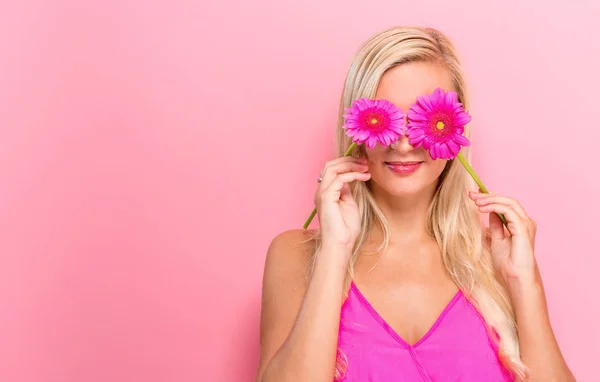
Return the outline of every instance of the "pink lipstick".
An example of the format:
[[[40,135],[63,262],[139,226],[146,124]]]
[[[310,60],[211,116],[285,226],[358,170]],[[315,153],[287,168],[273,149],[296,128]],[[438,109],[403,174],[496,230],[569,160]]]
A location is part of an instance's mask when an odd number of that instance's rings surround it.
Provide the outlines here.
[[[392,171],[396,173],[405,175],[414,173],[420,167],[423,162],[421,161],[408,161],[404,162],[385,162],[385,165]]]

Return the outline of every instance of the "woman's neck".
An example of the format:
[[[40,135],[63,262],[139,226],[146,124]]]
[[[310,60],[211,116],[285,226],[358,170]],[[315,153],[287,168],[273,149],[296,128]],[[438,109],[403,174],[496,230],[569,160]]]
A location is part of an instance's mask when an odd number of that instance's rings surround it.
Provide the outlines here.
[[[430,242],[432,238],[427,229],[428,221],[428,213],[432,198],[435,192],[435,187],[418,193],[406,196],[394,196],[379,188],[373,189],[373,195],[379,207],[387,218],[390,229],[390,244],[415,244],[422,241]],[[372,236],[377,242],[381,242],[382,234],[380,227],[375,227]]]

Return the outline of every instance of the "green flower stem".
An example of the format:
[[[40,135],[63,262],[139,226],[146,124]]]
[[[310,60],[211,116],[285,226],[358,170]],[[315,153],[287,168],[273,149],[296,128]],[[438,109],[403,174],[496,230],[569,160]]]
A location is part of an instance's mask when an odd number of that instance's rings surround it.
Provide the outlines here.
[[[484,185],[473,169],[468,162],[464,157],[460,151],[457,157],[458,157],[459,160],[478,185],[481,192],[489,194],[489,192]],[[505,216],[502,214],[496,213],[500,218],[502,222],[505,226],[507,226],[507,222]]]
[[[306,221],[303,226],[304,229],[307,229],[310,224],[315,216],[317,212],[316,208],[315,207]],[[350,146],[346,151],[344,155],[344,157],[350,156],[354,150],[358,145],[358,144],[354,142]]]

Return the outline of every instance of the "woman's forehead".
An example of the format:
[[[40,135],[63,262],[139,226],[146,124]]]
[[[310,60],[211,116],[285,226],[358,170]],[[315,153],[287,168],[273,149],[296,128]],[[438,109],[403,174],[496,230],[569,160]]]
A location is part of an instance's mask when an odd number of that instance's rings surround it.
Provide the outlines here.
[[[413,62],[396,66],[385,72],[381,79],[376,92],[375,99],[386,99],[402,109],[407,110],[410,106],[416,102],[417,97],[431,93],[437,88],[441,88],[445,90],[455,90],[451,76],[447,69],[438,64],[427,62]]]

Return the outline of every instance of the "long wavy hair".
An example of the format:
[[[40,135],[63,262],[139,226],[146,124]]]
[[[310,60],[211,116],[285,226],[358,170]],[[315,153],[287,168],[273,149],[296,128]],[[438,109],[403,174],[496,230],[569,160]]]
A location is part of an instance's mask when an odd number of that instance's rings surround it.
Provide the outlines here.
[[[478,210],[468,197],[468,191],[473,189],[474,183],[458,161],[450,160],[440,176],[439,182],[428,211],[428,230],[438,243],[446,270],[452,279],[474,305],[486,323],[490,337],[498,348],[498,355],[503,365],[515,375],[524,379],[527,370],[520,357],[515,317],[507,292],[495,275],[489,245],[489,234],[482,224]],[[460,102],[468,109],[466,88],[462,70],[454,48],[449,39],[436,29],[416,27],[395,27],[383,31],[371,37],[356,52],[348,72],[341,97],[336,132],[336,151],[339,158],[352,142],[342,129],[344,108],[350,107],[354,100],[364,97],[373,98],[383,74],[392,67],[410,62],[433,62],[444,66],[450,74]],[[351,189],[360,212],[362,228],[348,265],[346,281],[347,290],[354,275],[354,266],[359,255],[366,247],[367,240],[373,227],[379,226],[383,233],[383,239],[376,252],[385,251],[389,244],[390,228],[386,217],[377,204],[370,190],[369,182],[352,182]],[[336,366],[336,380],[344,377],[348,362],[342,351],[338,350]],[[316,230],[311,237],[315,245],[315,253],[319,250],[321,242],[320,231]],[[365,157],[364,151],[360,147],[352,154],[357,157]],[[470,158],[469,147],[463,149],[463,155]],[[470,128],[465,126],[465,137],[470,138]]]

